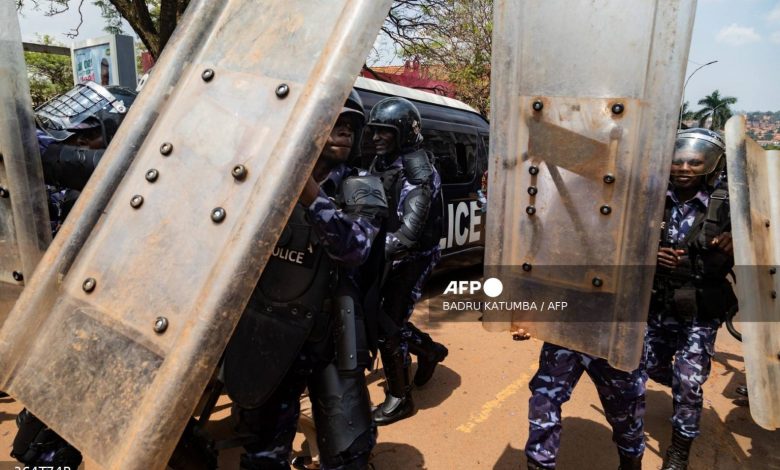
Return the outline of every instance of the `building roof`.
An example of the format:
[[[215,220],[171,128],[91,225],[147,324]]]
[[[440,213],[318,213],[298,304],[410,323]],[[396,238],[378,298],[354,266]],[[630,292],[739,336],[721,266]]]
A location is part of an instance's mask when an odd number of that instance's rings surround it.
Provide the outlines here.
[[[455,99],[442,96],[431,93],[376,80],[370,79],[363,77],[358,77],[354,87],[393,96],[397,96],[447,107],[456,108],[475,113],[480,114],[477,110],[463,102]]]

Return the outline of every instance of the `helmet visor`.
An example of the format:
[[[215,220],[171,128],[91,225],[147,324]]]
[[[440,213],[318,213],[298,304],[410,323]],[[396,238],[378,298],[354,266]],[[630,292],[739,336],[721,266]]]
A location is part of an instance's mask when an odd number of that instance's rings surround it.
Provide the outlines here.
[[[707,139],[699,138],[682,138],[678,137],[675,147],[675,152],[672,160],[671,171],[671,176],[691,176],[706,175],[712,173],[717,167],[720,160],[724,153],[723,148]]]
[[[99,111],[107,108],[111,111],[121,113],[126,112],[125,106],[103,87],[93,82],[87,82],[83,84],[78,84],[66,93],[57,96],[36,109],[36,116],[44,128],[51,133],[61,134],[65,135],[67,130],[79,129],[92,126],[95,121],[88,118],[95,116]]]

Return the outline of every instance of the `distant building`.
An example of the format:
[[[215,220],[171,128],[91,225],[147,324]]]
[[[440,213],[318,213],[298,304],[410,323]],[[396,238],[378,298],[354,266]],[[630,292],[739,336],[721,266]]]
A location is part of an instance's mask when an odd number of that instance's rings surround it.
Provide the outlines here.
[[[444,70],[439,66],[423,66],[417,57],[413,60],[408,60],[401,66],[386,66],[364,67],[360,75],[364,77],[384,81],[403,86],[433,93],[439,95],[454,98],[455,96],[454,85],[443,79],[445,75]]]

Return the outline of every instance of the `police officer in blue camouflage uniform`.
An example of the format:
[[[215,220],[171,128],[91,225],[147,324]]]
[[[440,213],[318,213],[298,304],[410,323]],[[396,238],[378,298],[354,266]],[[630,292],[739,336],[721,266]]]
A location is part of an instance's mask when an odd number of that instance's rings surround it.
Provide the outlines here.
[[[699,425],[703,402],[703,385],[709,374],[717,331],[723,321],[736,312],[737,300],[727,277],[733,266],[733,254],[726,182],[723,174],[725,145],[720,136],[712,130],[698,129],[679,130],[671,170],[671,181],[667,196],[652,300],[645,343],[645,360],[649,378],[672,388],[674,411],[672,419],[673,434],[671,446],[667,450],[662,469],[667,470],[686,470],[692,441],[700,434]]]
[[[104,87],[92,82],[77,85],[66,93],[56,96],[36,110],[36,130],[46,187],[52,235],[57,233],[96,166],[136,97],[136,93],[132,90],[117,86]],[[24,408],[17,417],[18,432],[13,442],[11,456],[30,466],[62,468],[66,467],[77,468],[82,460],[81,453]]]
[[[645,446],[643,419],[645,407],[644,397],[646,377],[642,366],[630,373],[613,368],[602,358],[598,358],[549,343],[544,343],[540,355],[538,370],[529,384],[532,395],[529,401],[529,437],[525,447],[529,470],[555,468],[562,427],[561,407],[570,397],[583,372],[587,373],[596,386],[607,419],[613,430],[613,441],[617,444],[621,470],[641,469],[641,461]]]
[[[308,386],[316,425],[322,469],[365,469],[375,440],[376,430],[372,422],[365,372],[370,364],[356,270],[367,259],[388,207],[380,179],[345,166],[351,153],[360,150],[358,141],[364,121],[363,106],[357,93],[353,90],[277,243],[225,352],[224,371],[225,386],[234,403],[233,411],[239,422],[239,430],[254,436],[241,458],[241,469],[290,469],[289,461],[299,416],[301,395]]]
[[[421,298],[423,286],[440,258],[439,242],[441,235],[441,180],[428,154],[422,149],[421,116],[413,103],[401,97],[391,97],[380,101],[371,109],[368,125],[373,132],[373,142],[377,156],[371,166],[370,172],[382,178],[390,209],[385,225],[385,275],[382,281],[378,319],[379,331],[379,348],[387,384],[385,401],[373,411],[376,425],[386,425],[410,416],[414,413],[409,372],[410,352],[418,356],[418,366],[414,379],[414,385],[421,386],[430,380],[437,364],[448,355],[447,347],[435,342],[409,322],[415,303]]]

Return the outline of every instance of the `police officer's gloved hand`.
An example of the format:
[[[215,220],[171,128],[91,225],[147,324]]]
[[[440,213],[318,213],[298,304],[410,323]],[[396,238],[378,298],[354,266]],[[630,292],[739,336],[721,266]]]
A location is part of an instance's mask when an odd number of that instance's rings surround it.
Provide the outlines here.
[[[385,246],[385,260],[389,262],[402,259],[408,255],[409,251],[407,246],[400,242],[397,237],[389,237],[391,240],[386,241]]]

